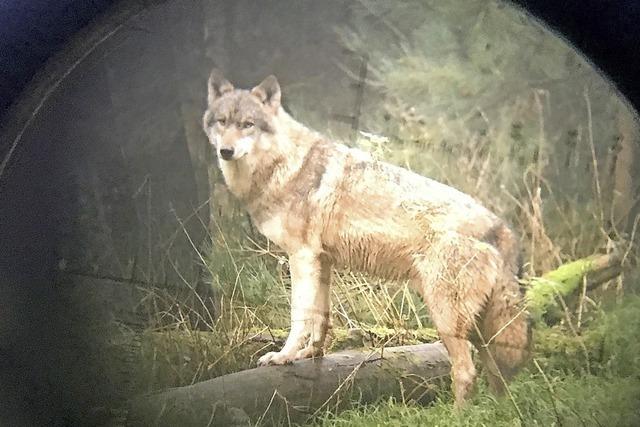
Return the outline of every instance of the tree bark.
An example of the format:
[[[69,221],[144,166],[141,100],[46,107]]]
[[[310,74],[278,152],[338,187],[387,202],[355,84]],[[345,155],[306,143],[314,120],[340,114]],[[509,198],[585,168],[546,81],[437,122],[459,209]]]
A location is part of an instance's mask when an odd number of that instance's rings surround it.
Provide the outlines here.
[[[261,367],[234,373],[184,387],[179,387],[141,398],[133,402],[129,408],[128,423],[135,425],[244,425],[278,419],[287,419],[291,421],[304,421],[317,411],[341,409],[355,399],[360,403],[370,403],[381,397],[393,397],[403,400],[412,400],[425,403],[433,399],[434,383],[448,379],[450,367],[447,352],[440,343],[435,343],[370,350],[352,350],[331,354],[321,358],[298,361],[290,365]]]

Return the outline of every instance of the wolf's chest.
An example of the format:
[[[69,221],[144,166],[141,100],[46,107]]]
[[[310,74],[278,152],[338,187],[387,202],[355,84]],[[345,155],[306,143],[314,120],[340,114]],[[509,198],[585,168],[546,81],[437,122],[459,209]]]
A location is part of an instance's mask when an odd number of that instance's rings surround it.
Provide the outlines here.
[[[251,186],[251,177],[247,170],[242,163],[242,159],[240,160],[231,162],[220,160],[219,162],[219,166],[226,184],[232,194],[239,198],[243,198],[249,191]]]
[[[261,218],[257,220],[252,216],[254,220],[254,223],[259,232],[272,242],[281,247],[285,248],[287,241],[284,221],[280,215],[274,215],[266,218]]]

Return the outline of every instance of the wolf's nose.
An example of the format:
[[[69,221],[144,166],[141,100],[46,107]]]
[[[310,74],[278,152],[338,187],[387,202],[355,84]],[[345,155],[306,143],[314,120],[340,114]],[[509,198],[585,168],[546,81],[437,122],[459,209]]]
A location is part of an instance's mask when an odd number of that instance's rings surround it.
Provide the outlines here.
[[[225,160],[229,160],[232,159],[234,152],[233,148],[222,148],[220,149],[220,153],[221,157]]]

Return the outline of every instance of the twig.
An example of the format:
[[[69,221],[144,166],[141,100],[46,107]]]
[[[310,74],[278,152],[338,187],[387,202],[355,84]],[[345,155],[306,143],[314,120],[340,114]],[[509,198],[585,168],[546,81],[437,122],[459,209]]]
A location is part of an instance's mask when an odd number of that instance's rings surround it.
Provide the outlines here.
[[[534,357],[533,361],[536,367],[541,374],[544,380],[546,385],[549,392],[550,398],[557,422],[560,427],[564,424],[562,423],[556,403],[555,393],[551,384],[547,377],[543,371],[535,358]]]
[[[588,351],[584,343],[582,337],[578,333],[571,320],[571,317],[569,309],[561,295],[555,295],[562,306],[566,321],[571,331],[578,342],[582,351],[583,351],[585,358],[587,373],[591,374],[589,356]]]
[[[588,94],[588,90],[586,87],[584,91],[584,96],[587,108],[588,131],[589,139],[589,144],[591,152],[593,168],[594,172],[594,178],[596,190],[597,199],[600,217],[600,224],[604,224],[604,211],[601,192],[599,176],[598,163],[596,156],[594,142],[593,132],[592,115],[590,99]]]
[[[582,318],[583,308],[586,296],[587,284],[587,276],[585,275],[582,280],[583,284],[581,293],[580,302],[578,307],[578,311],[577,328],[579,330],[581,326],[581,322]]]

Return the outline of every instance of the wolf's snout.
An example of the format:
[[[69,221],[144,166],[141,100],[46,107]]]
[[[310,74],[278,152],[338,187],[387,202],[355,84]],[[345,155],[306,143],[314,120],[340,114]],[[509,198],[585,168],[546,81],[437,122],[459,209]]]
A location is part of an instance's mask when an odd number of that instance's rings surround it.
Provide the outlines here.
[[[234,153],[234,149],[232,148],[221,148],[220,151],[220,155],[224,160],[228,160],[227,161],[232,159]]]

